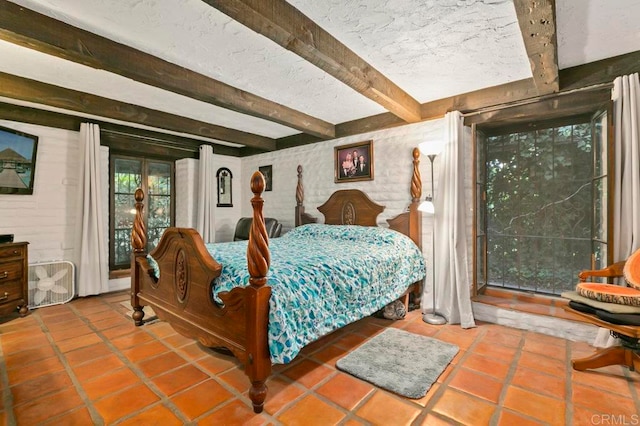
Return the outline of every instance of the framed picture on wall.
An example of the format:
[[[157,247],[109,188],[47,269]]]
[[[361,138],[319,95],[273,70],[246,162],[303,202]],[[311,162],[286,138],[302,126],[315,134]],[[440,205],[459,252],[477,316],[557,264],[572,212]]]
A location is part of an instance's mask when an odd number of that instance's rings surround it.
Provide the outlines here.
[[[36,156],[39,137],[8,128],[0,127],[0,194],[24,194],[33,195],[36,160]]]
[[[373,142],[371,140],[347,145],[334,147],[334,157],[335,179],[336,183],[359,181],[373,180],[374,174]]]
[[[272,191],[272,165],[267,165],[269,166],[260,166],[259,169],[260,173],[262,173],[265,179],[265,192],[268,191]]]

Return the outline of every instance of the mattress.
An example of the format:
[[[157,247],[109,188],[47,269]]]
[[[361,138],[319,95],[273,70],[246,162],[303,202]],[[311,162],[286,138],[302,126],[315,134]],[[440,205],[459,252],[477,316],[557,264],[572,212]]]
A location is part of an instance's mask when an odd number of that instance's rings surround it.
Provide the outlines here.
[[[281,237],[270,240],[271,264],[267,279],[272,291],[269,316],[269,344],[272,363],[289,363],[305,345],[335,330],[375,312],[402,295],[409,284],[422,280],[427,273],[422,253],[411,239],[401,233],[384,228],[372,227],[311,224],[295,228]],[[214,298],[221,304],[218,294],[229,291],[235,287],[248,285],[249,279],[246,256],[247,240],[227,243],[208,244],[207,248],[214,259],[222,265],[221,275],[214,282]]]

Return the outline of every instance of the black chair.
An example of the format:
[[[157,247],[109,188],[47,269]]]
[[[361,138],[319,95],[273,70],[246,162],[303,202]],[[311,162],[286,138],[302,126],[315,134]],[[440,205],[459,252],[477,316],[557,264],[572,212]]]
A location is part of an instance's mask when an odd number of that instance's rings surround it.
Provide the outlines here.
[[[252,222],[252,217],[243,217],[237,222],[234,234],[234,241],[245,240],[249,240],[249,233]],[[276,238],[280,236],[282,228],[282,224],[273,218],[265,218],[265,225],[267,232],[269,238]]]

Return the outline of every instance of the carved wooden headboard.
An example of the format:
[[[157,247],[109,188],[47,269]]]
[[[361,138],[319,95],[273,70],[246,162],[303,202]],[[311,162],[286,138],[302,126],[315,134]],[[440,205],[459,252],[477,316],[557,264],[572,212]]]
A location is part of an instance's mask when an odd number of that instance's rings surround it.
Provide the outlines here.
[[[333,193],[327,201],[317,209],[325,216],[325,224],[336,225],[348,225],[377,226],[377,216],[386,208],[374,202],[363,191],[353,189],[347,190],[339,190]]]
[[[352,189],[335,191],[326,202],[317,209],[325,215],[325,223],[334,225],[347,224],[352,224],[364,226],[377,226],[377,216],[383,211],[385,207],[374,202],[362,191]],[[387,220],[391,228],[408,236],[415,242],[418,247],[422,248],[422,218],[421,213],[418,209],[421,200],[422,186],[419,168],[420,151],[415,147],[412,151],[413,163],[413,170],[410,189],[411,203],[407,210]],[[302,166],[298,165],[297,169],[298,177],[296,193],[295,227],[310,223],[314,223],[318,220],[304,211],[304,189],[302,181]]]

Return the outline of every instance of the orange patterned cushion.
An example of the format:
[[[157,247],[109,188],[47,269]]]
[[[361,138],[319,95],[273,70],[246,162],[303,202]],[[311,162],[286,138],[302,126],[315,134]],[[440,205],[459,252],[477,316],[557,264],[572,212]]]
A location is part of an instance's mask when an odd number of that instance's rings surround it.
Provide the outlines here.
[[[624,267],[623,272],[625,279],[629,286],[640,290],[640,250],[636,250],[627,260]]]
[[[634,306],[640,306],[640,290],[633,288],[609,284],[593,283],[579,283],[576,289],[577,293],[584,297],[602,302]]]

